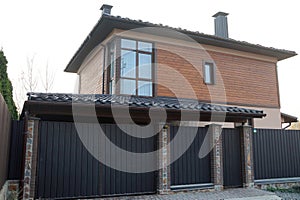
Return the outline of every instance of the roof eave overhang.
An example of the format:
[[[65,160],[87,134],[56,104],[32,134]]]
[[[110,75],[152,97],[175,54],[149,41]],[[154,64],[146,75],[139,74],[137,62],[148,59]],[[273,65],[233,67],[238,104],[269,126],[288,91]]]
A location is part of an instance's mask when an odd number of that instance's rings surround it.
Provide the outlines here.
[[[227,122],[244,122],[248,119],[255,118],[262,118],[267,115],[260,113],[261,114],[253,113],[241,113],[237,112],[233,113],[227,112],[215,112],[205,111],[170,109],[165,109],[167,116],[167,121],[180,121],[184,120],[193,121],[211,121],[213,113],[213,117],[214,121]],[[37,117],[47,116],[66,116],[73,117],[72,103],[58,102],[48,102],[32,101],[30,100],[25,102],[23,111],[21,117],[21,119],[24,115],[25,111],[28,111],[29,115]],[[120,105],[113,107],[118,111],[118,115],[116,116],[112,114],[111,105],[109,104],[95,104],[95,113],[98,118],[110,118],[117,117],[125,122],[128,117],[128,112],[125,111],[128,110],[128,106]],[[145,107],[129,106],[130,115],[133,120],[141,122],[147,122],[151,121],[149,117],[149,107]],[[84,109],[92,106],[85,104],[76,104],[77,108],[80,108],[81,112],[79,117],[94,117],[86,110],[90,109]],[[151,116],[155,118],[156,115],[159,120],[162,108],[156,108],[151,107]],[[184,115],[184,119],[180,118]],[[157,112],[157,115],[154,114]]]
[[[126,19],[108,16],[102,16],[98,22],[84,41],[80,47],[70,61],[66,67],[65,72],[71,72],[76,73],[80,67],[85,58],[93,48],[94,48],[104,40],[110,34],[112,30],[116,28],[118,29],[129,30],[137,28],[159,26],[154,24],[137,21],[130,21],[126,20]],[[220,38],[215,36],[200,34],[185,30],[180,30],[174,29],[180,32],[189,36],[200,43],[210,45],[242,51],[259,54],[276,58],[278,61],[286,59],[297,55],[297,53],[293,51],[282,50],[269,48],[261,46],[248,43],[245,43],[229,39]]]

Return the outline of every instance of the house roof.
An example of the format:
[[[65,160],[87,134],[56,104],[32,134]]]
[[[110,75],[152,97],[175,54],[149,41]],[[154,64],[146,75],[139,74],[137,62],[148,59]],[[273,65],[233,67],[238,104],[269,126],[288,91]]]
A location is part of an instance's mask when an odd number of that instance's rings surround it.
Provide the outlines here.
[[[257,44],[252,44],[244,41],[240,41],[228,38],[224,38],[213,35],[190,31],[185,29],[175,28],[160,24],[156,24],[139,20],[134,20],[127,18],[123,18],[119,16],[103,15],[98,22],[94,27],[77,51],[68,64],[65,70],[67,72],[77,72],[82,63],[87,55],[110,34],[113,29],[131,30],[132,29],[146,27],[154,27],[165,28],[177,31],[187,35],[198,42],[202,44],[212,45],[236,50],[254,53],[274,57],[278,60],[282,60],[297,55],[296,52],[281,49],[277,49],[272,47],[265,47],[261,45]],[[168,37],[174,37],[169,35],[168,35]]]
[[[296,116],[289,115],[285,113],[281,113],[282,124],[283,123],[287,123],[298,122],[298,120]]]
[[[70,107],[72,108],[72,103],[84,105],[87,104],[95,104],[95,109],[107,108],[111,109],[111,105],[115,105],[119,108],[123,108],[129,106],[130,110],[139,112],[144,111],[148,112],[150,108],[160,108],[165,109],[168,113],[172,113],[172,117],[176,117],[176,113],[183,111],[190,113],[199,113],[204,116],[209,116],[213,113],[218,114],[226,114],[226,115],[230,121],[234,121],[234,118],[239,121],[246,118],[261,118],[265,116],[264,111],[243,108],[239,107],[226,106],[214,104],[199,102],[198,100],[188,99],[184,99],[169,97],[143,97],[119,95],[98,94],[94,95],[74,94],[43,93],[28,93],[28,99],[25,103],[24,109],[30,113],[35,114],[50,114],[55,115],[55,113],[60,113],[59,107],[69,107],[67,112],[71,112]]]

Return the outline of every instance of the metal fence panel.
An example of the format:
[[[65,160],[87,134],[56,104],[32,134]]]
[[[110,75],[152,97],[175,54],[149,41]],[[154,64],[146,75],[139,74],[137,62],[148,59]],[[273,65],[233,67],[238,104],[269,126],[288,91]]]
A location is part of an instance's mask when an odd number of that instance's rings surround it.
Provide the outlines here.
[[[256,129],[256,133],[253,134],[253,144],[254,160],[254,164],[255,180],[263,179],[282,178],[300,177],[300,130],[291,130],[269,129]]]
[[[21,170],[22,166],[23,150],[24,140],[24,121],[18,121],[14,120],[13,122],[12,120],[11,131],[11,140],[10,147],[9,166],[8,179],[11,180],[20,180],[22,174]]]
[[[211,172],[210,157],[210,153],[205,157],[200,159],[198,155],[199,155],[199,151],[207,132],[207,128],[195,127],[179,127],[184,131],[185,138],[192,137],[191,132],[195,131],[195,128],[197,129],[197,134],[193,142],[186,152],[177,160],[171,164],[171,185],[173,186],[184,185],[191,185],[198,184],[211,183]],[[170,126],[170,135],[171,141],[175,137],[178,131],[178,126]],[[179,148],[183,141],[179,141],[178,144],[171,145],[171,160],[173,160],[174,151],[176,151],[176,148]]]
[[[78,135],[73,123],[67,122],[49,122],[41,121],[39,127],[39,141],[38,164],[37,186],[36,197],[49,198],[62,198],[73,197],[71,198],[106,196],[129,194],[154,193],[156,190],[156,172],[142,173],[139,174],[122,172],[111,168],[101,163],[90,154],[83,144]],[[100,124],[109,140],[121,148],[134,152],[147,152],[155,150],[157,141],[155,136],[146,139],[133,137],[123,132],[114,124]],[[120,155],[111,155],[101,151],[99,139],[97,135],[91,134],[97,128],[97,124],[82,124],[78,126],[84,133],[86,137],[86,142],[94,145],[91,147],[94,151],[106,155],[105,159],[115,159],[120,162]],[[119,163],[122,165],[137,165],[142,163],[141,159],[133,163]],[[136,135],[142,134],[132,127],[132,133]],[[105,149],[109,150],[111,148],[107,142]]]
[[[241,139],[240,134],[238,129],[223,129],[222,131],[222,135],[223,141],[222,139],[223,155],[223,170],[224,186],[227,187],[237,187],[242,186],[242,172],[241,151]]]

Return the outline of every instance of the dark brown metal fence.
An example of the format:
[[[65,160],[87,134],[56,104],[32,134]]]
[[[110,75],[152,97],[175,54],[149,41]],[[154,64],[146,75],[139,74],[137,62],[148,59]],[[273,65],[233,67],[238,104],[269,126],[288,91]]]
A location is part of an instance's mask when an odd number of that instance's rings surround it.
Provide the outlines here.
[[[195,136],[194,141],[188,149],[179,159],[172,163],[171,168],[171,186],[178,186],[191,185],[204,184],[211,183],[211,174],[210,157],[210,153],[205,157],[200,159],[198,155],[203,142],[207,132],[207,128],[187,127],[181,127],[185,139]],[[171,147],[171,159],[174,160],[173,158],[174,152],[181,148],[181,146],[186,142],[182,141],[177,142],[179,143],[174,143]],[[178,126],[170,126],[170,135],[171,141],[175,137],[178,131]],[[196,137],[192,132],[197,132]]]
[[[227,187],[237,187],[242,186],[242,174],[241,147],[241,139],[239,129],[235,129],[231,128],[233,129],[223,129],[222,131],[222,135],[223,141],[222,139],[223,155],[223,168],[224,186]]]
[[[256,131],[253,135],[254,163],[255,177],[256,180],[264,179],[281,178],[300,177],[300,131],[296,130],[258,129]]]
[[[91,197],[129,194],[154,193],[156,190],[156,172],[142,173],[128,173],[116,170],[106,166],[101,163],[90,154],[83,144],[78,135],[73,123],[67,122],[49,122],[41,121],[39,127],[38,173],[37,174],[37,181],[36,198],[68,198]],[[134,152],[151,152],[156,148],[157,143],[156,137],[144,138],[133,137],[124,133],[115,124],[102,124],[101,126],[109,140],[121,148]],[[107,152],[100,152],[101,146],[98,137],[91,133],[97,129],[97,124],[80,124],[80,127],[85,134],[87,141],[92,142],[94,150],[102,154]],[[106,159],[115,159],[124,162],[119,165],[138,165],[142,162],[141,160],[129,161],[126,164],[126,159],[120,159],[120,155],[113,155],[107,154]],[[142,133],[132,127],[131,130],[133,134],[137,136]],[[105,143],[105,150],[110,150],[110,143]]]
[[[21,180],[21,176],[22,172],[21,173],[23,153],[24,135],[24,121],[18,121],[14,120],[13,122],[12,120],[11,131],[11,136],[10,151],[9,164],[8,179],[11,180]]]
[[[10,140],[11,117],[11,116],[8,109],[6,104],[1,94],[0,95],[0,189],[1,189],[7,179],[8,169],[9,158]]]

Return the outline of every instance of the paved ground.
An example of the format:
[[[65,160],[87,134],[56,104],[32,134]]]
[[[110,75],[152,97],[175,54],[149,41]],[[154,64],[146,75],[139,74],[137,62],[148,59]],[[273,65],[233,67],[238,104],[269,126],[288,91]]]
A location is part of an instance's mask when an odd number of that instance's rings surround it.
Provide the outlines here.
[[[138,200],[144,200],[148,199],[153,200],[224,200],[228,199],[233,200],[278,200],[282,199],[280,198],[274,194],[274,193],[256,189],[248,189],[239,188],[235,189],[227,189],[223,191],[213,192],[184,192],[168,195],[153,195],[139,196],[135,196],[112,198],[105,198],[105,200],[131,200],[129,199]]]
[[[284,200],[300,200],[300,193],[289,193],[275,192],[276,195],[280,197]]]

